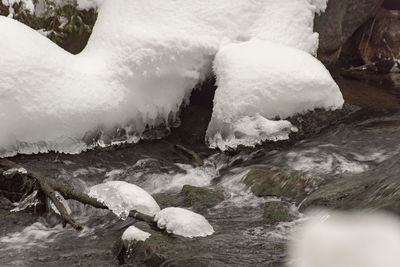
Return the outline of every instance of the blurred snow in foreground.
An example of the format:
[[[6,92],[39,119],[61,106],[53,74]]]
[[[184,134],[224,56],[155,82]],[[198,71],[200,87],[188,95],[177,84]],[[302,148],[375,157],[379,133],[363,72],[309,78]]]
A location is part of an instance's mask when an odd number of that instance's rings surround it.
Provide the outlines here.
[[[350,212],[326,211],[311,212],[309,219],[302,225],[298,228],[290,247],[290,261],[289,266],[298,267],[400,267],[400,222],[399,218],[389,214],[383,213],[362,212],[360,211]]]

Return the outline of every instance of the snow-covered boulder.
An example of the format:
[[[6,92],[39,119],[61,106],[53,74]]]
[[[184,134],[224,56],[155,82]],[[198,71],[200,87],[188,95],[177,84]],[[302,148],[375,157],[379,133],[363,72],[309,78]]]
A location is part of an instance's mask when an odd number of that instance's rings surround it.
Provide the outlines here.
[[[169,207],[164,209],[157,213],[154,220],[157,222],[157,226],[162,229],[166,229],[167,232],[182,236],[191,238],[196,237],[202,237],[210,235],[214,233],[214,229],[204,217],[204,216],[182,208],[173,207]]]
[[[211,147],[217,147],[223,150],[230,148],[235,148],[239,145],[251,146],[266,140],[280,140],[287,139],[291,130],[295,130],[288,121],[280,120],[271,120],[277,118],[284,119],[299,113],[303,114],[318,108],[324,108],[330,110],[340,108],[344,102],[341,92],[326,68],[316,58],[301,50],[294,48],[256,39],[247,42],[232,44],[221,47],[214,62],[214,71],[216,75],[218,88],[215,95],[212,118],[207,131],[208,142]]]
[[[150,237],[151,235],[151,234],[141,230],[134,226],[129,226],[124,232],[121,238],[125,245],[135,241],[144,241]]]
[[[151,195],[141,188],[135,185],[126,182],[120,181],[110,181],[105,183],[96,185],[91,187],[89,193],[90,196],[95,198],[104,204],[118,216],[125,220],[128,217],[129,211],[134,210],[150,216],[154,216],[160,211],[160,207],[156,202]]]

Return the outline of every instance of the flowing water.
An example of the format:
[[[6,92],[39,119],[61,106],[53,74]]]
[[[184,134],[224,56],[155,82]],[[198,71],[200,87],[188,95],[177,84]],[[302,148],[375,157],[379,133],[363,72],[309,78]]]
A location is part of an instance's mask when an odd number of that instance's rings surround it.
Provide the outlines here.
[[[229,156],[218,153],[208,156],[203,167],[196,167],[177,155],[169,152],[165,149],[166,145],[161,141],[134,146],[123,146],[119,148],[100,151],[92,151],[78,155],[57,155],[53,154],[17,157],[17,161],[48,176],[67,181],[76,187],[85,190],[92,185],[111,180],[122,180],[137,184],[152,194],[166,192],[179,192],[183,185],[188,184],[222,190],[225,195],[225,200],[213,208],[206,210],[203,214],[213,226],[216,233],[210,237],[195,239],[189,242],[186,253],[176,256],[180,258],[199,258],[210,266],[283,266],[286,259],[286,244],[291,238],[290,234],[296,224],[302,220],[302,214],[297,211],[296,203],[292,203],[291,212],[295,219],[291,222],[281,223],[276,226],[264,225],[262,219],[264,203],[275,199],[255,197],[241,182],[251,168],[264,168],[299,174],[320,181],[337,178],[346,179],[362,175],[382,178],[400,175],[400,130],[400,111],[392,106],[389,108],[364,112],[326,130],[317,136],[299,142],[289,148],[271,151],[256,150],[251,153]],[[84,226],[83,231],[78,232],[69,227],[63,228],[59,223],[58,216],[36,217],[24,226],[9,220],[0,227],[0,254],[1,266],[113,266],[119,264],[112,252],[115,241],[119,239],[126,227],[133,223],[133,219],[120,220],[110,212],[85,206],[74,201],[69,201],[73,216]],[[400,105],[400,88],[395,82],[388,85],[382,85],[378,87],[391,97],[391,101]]]

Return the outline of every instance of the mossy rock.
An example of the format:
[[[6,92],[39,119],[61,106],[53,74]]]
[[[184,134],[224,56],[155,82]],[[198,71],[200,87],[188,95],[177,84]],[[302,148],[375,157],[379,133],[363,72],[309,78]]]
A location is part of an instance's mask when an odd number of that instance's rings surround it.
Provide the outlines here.
[[[262,197],[269,196],[273,196],[282,197],[290,199],[300,199],[304,197],[310,189],[316,186],[315,181],[298,176],[293,176],[277,171],[268,170],[264,169],[251,169],[246,176],[243,182],[250,187],[252,192],[257,196]]]
[[[264,207],[263,218],[263,222],[267,224],[274,225],[278,224],[280,222],[285,222],[289,221],[293,218],[292,217],[290,213],[288,205],[280,201],[271,201],[266,203]]]
[[[171,207],[169,206],[180,207],[190,207],[197,211],[201,211],[215,206],[224,200],[224,194],[220,191],[207,188],[199,187],[188,185],[184,185],[180,193],[178,194],[162,193],[153,195],[156,201],[160,206],[162,208]]]
[[[188,185],[184,185],[179,195],[183,198],[182,206],[187,207],[192,207],[196,210],[200,210],[214,207],[215,206],[224,200],[224,196],[222,192],[216,190]]]

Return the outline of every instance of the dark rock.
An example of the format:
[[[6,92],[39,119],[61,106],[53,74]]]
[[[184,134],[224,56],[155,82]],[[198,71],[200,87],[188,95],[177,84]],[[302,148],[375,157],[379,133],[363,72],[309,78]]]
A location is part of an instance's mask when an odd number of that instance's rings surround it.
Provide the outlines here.
[[[263,218],[263,222],[267,224],[274,225],[279,223],[280,222],[284,222],[289,221],[293,218],[291,217],[288,205],[280,201],[271,201],[266,203],[264,207]]]
[[[314,29],[320,34],[319,55],[321,57],[335,53],[354,33],[359,27],[375,14],[377,10],[382,4],[383,0],[337,0],[333,1],[328,1],[327,11],[316,16]]]
[[[384,0],[384,2],[382,6],[383,8],[393,10],[400,10],[400,2],[397,0]]]
[[[251,169],[245,178],[243,182],[250,187],[252,192],[257,196],[261,197],[270,196],[274,196],[286,198],[291,199],[302,199],[307,193],[312,188],[316,186],[316,182],[311,179],[306,179],[300,176],[288,175],[281,172],[263,169]]]
[[[359,34],[359,38],[358,51],[365,63],[374,63],[380,73],[389,73],[394,65],[394,60],[400,58],[400,49],[399,45],[400,39],[400,11],[396,10],[391,11],[383,9],[381,9],[376,17],[372,19],[366,24],[364,25]]]

